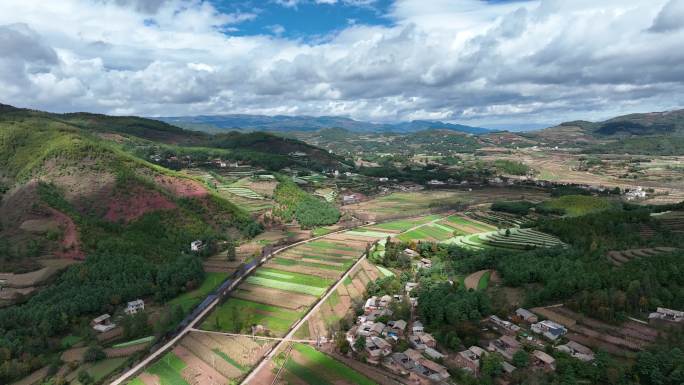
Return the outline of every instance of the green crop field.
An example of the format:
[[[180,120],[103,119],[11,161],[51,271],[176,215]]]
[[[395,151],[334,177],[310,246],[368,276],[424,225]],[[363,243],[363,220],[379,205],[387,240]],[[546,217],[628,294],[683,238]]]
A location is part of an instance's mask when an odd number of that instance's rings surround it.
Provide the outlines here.
[[[372,228],[384,230],[393,230],[402,232],[417,226],[428,223],[438,219],[442,217],[439,215],[430,215],[422,217],[410,219],[400,220],[383,223],[371,226]]]
[[[473,221],[458,215],[453,215],[446,218],[447,221],[457,225],[462,225],[472,227],[480,230],[484,232],[493,231],[497,229],[493,226],[486,224]]]
[[[111,347],[115,348],[120,348],[137,345],[139,344],[148,343],[154,340],[154,336],[147,336],[149,337],[140,338],[135,340],[129,341],[122,343],[116,344]]]
[[[230,299],[213,311],[202,324],[201,328],[206,330],[221,331],[234,331],[234,327],[235,317],[242,317],[243,325],[262,324],[266,326],[275,333],[285,333],[293,323],[302,316],[303,312],[299,312],[278,307],[235,298]]]
[[[376,383],[358,372],[338,361],[308,345],[299,344],[295,344],[294,349],[304,356],[308,362],[306,368],[310,370],[316,374],[317,380],[324,379],[318,373],[325,373],[325,375],[353,384],[362,385],[377,385]],[[326,379],[324,383],[330,383]],[[315,384],[321,383],[317,381]],[[310,384],[311,382],[306,382]]]
[[[484,290],[488,288],[490,279],[491,277],[491,271],[486,271],[482,276],[479,281],[477,286],[477,290]]]
[[[331,249],[343,251],[354,251],[357,249],[333,242],[326,241],[320,240],[316,240],[318,241],[313,241],[306,244],[308,246],[312,248],[323,249]]]
[[[294,292],[316,296],[322,295],[327,289],[323,288],[300,284],[282,281],[255,276],[251,276],[247,278],[246,282],[250,284],[258,285],[275,289]]]
[[[148,372],[159,377],[160,385],[189,385],[180,374],[186,366],[185,362],[180,359],[175,353],[169,352],[161,359],[151,366],[149,367]]]
[[[167,305],[173,307],[180,305],[187,314],[190,310],[195,306],[201,302],[209,293],[220,285],[228,277],[228,273],[218,272],[209,272],[211,273],[206,273],[205,278],[199,288],[183,294],[171,300]]]
[[[332,284],[332,280],[311,275],[292,272],[283,271],[275,269],[266,268],[262,268],[255,271],[255,276],[261,276],[266,278],[280,280],[280,281],[318,287],[326,288]]]

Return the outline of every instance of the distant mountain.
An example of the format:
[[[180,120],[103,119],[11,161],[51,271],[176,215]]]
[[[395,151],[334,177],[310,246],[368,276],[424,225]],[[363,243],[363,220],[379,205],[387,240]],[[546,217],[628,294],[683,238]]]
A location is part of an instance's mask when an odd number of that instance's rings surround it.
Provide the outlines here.
[[[394,124],[383,124],[359,121],[343,117],[323,116],[319,117],[305,116],[292,116],[236,115],[217,115],[212,116],[161,117],[156,119],[175,125],[208,131],[239,129],[246,130],[285,132],[292,131],[313,131],[326,128],[341,128],[355,132],[415,132],[430,129],[444,129],[474,134],[487,133],[491,131],[484,128],[433,121],[419,120]]]
[[[641,113],[631,114],[617,117],[601,122],[576,121],[563,123],[558,127],[578,127],[588,133],[603,136],[622,136],[667,135],[684,136],[684,109],[664,112]]]

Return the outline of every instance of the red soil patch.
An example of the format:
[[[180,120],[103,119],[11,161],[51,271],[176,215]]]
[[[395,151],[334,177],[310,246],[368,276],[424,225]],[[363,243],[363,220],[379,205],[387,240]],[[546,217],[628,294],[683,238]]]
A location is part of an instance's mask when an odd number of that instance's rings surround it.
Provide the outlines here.
[[[62,242],[62,249],[54,254],[57,256],[63,258],[67,258],[81,260],[85,259],[85,254],[81,251],[80,246],[79,236],[76,225],[70,217],[63,213],[52,208],[48,208],[48,210],[64,230]]]
[[[116,222],[122,220],[127,223],[136,219],[151,211],[174,209],[176,205],[158,192],[141,189],[136,190],[123,196],[119,195],[110,200],[105,218],[107,221]]]
[[[209,194],[207,191],[199,182],[193,180],[160,175],[155,177],[155,181],[162,186],[167,189],[175,195],[182,197],[203,197]]]

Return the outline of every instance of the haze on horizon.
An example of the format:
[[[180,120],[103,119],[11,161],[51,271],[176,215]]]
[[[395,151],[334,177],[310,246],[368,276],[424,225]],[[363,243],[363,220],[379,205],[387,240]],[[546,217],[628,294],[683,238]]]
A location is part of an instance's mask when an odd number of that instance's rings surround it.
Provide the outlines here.
[[[376,122],[429,119],[488,127],[507,125],[542,125],[577,119],[601,119],[632,112],[658,111],[681,108],[684,91],[684,0],[591,1],[587,0],[496,1],[466,0],[239,0],[67,0],[46,2],[35,0],[4,0],[0,6],[0,103],[59,112],[78,111],[155,116],[231,114],[335,115]]]

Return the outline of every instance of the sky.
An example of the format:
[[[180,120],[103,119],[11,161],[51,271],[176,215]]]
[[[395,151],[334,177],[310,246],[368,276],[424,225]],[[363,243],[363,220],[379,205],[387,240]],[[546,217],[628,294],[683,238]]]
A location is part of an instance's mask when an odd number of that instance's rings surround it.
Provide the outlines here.
[[[684,0],[489,0],[59,0],[1,0],[0,5],[0,103],[58,112],[86,111],[120,115],[167,116],[230,114],[332,115],[376,122],[391,122],[426,119],[497,128],[541,127],[576,119],[599,120],[628,113],[670,110],[684,107]]]

